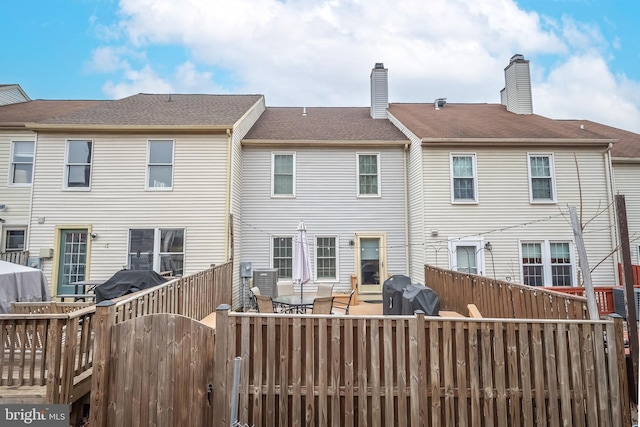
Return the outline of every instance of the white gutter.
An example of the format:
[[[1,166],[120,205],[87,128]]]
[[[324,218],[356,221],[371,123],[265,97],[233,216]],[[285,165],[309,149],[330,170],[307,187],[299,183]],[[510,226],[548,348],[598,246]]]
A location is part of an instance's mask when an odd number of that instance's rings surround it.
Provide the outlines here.
[[[614,280],[616,286],[620,286],[619,276],[617,268],[619,261],[618,247],[621,240],[618,232],[614,196],[615,182],[615,178],[613,174],[611,151],[613,145],[611,142],[607,148],[603,153],[603,158],[605,167],[605,171],[607,191],[607,199],[611,232],[610,231],[611,246],[614,250],[612,255],[614,267]]]
[[[232,254],[230,250],[229,243],[230,219],[231,191],[231,187],[232,147],[232,129],[227,128],[226,132],[228,141],[227,148],[227,168],[226,185],[225,216],[226,214],[225,223],[225,235],[224,239],[225,245],[225,249],[227,260],[231,260]]]

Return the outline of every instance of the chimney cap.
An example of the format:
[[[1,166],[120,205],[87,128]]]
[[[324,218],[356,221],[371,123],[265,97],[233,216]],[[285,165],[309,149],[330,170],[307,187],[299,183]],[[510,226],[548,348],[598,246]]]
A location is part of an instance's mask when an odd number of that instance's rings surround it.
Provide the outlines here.
[[[377,69],[384,69],[384,64],[382,63],[375,63],[375,64],[374,68]]]
[[[435,104],[435,108],[438,109],[441,107],[445,107],[446,105],[447,98],[437,98],[434,103]]]
[[[510,62],[510,63],[516,61],[523,61],[525,60],[524,55],[520,54],[515,54],[511,57]]]

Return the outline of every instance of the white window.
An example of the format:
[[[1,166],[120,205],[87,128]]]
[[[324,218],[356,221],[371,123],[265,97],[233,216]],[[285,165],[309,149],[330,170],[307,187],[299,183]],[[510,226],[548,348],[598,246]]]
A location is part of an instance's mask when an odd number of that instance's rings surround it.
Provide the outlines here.
[[[170,140],[158,140],[156,141],[149,141],[148,148],[147,189],[155,189],[172,190],[173,167],[174,141]]]
[[[476,159],[475,154],[452,153],[450,165],[451,185],[451,199],[452,203],[477,203],[477,188]]]
[[[278,269],[278,275],[279,279],[292,279],[293,255],[293,238],[289,236],[273,236],[272,241],[272,267]]]
[[[380,175],[379,154],[357,154],[358,168],[358,181],[357,185],[358,191],[358,196],[380,196]]]
[[[295,153],[272,153],[272,196],[295,196]]]
[[[319,281],[336,281],[338,277],[337,266],[337,261],[338,249],[336,244],[337,240],[335,236],[316,236],[316,257],[315,261],[316,271],[316,279]]]
[[[481,239],[473,238],[463,238],[459,240],[453,240],[449,242],[449,249],[451,256],[450,262],[453,270],[465,273],[484,275],[484,244]]]
[[[90,189],[92,156],[92,141],[88,140],[68,140],[67,147],[65,171],[65,181],[67,189]]]
[[[572,247],[571,242],[552,242],[546,241],[521,242],[521,266],[522,280],[524,284],[532,286],[573,286],[574,282],[574,271]]]
[[[556,201],[555,190],[554,165],[552,154],[529,154],[528,159],[530,194],[530,201],[533,203],[553,203]]]
[[[26,228],[11,228],[9,229],[5,229],[4,236],[4,251],[7,252],[25,251],[25,246]]]
[[[130,229],[129,234],[129,268],[133,270],[153,270],[157,272],[171,271],[174,276],[183,274],[184,266],[184,255],[185,229]]]
[[[34,159],[34,149],[35,143],[32,141],[14,141],[12,145],[10,175],[9,181],[11,185],[28,185],[32,183]]]

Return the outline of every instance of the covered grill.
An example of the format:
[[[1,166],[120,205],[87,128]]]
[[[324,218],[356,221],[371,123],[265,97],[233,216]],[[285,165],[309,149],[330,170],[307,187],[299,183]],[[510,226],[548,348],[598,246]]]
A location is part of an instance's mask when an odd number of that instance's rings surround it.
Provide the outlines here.
[[[96,295],[96,302],[113,299],[127,294],[132,293],[159,285],[168,280],[154,271],[148,270],[120,270],[102,284],[97,286],[94,291]]]
[[[393,275],[383,283],[383,315],[413,315],[416,310],[422,310],[426,315],[433,316],[439,315],[440,303],[439,296],[431,289],[421,284],[414,284],[409,277],[402,275]]]

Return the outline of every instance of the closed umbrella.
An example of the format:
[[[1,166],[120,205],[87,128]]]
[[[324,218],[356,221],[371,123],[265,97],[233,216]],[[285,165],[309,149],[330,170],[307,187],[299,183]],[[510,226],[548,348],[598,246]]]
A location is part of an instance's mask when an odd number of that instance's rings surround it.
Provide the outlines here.
[[[292,278],[294,283],[300,285],[301,295],[301,299],[303,295],[303,285],[310,280],[312,275],[311,270],[311,263],[305,225],[303,221],[300,221],[298,226],[294,258],[293,272],[293,276]]]

